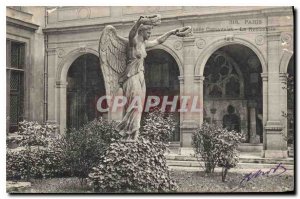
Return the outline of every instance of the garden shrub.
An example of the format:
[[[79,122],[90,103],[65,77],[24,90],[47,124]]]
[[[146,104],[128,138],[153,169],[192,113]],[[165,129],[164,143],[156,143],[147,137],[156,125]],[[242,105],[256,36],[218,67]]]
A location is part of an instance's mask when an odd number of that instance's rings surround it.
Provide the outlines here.
[[[66,173],[68,170],[63,163],[63,160],[60,152],[54,148],[48,147],[44,148],[32,147],[20,147],[16,149],[8,149],[6,157],[7,159],[6,167],[7,175],[7,180],[28,180],[32,178],[42,178],[61,177],[67,175]]]
[[[192,145],[195,152],[195,155],[200,162],[203,161],[204,163],[205,171],[208,173],[213,173],[216,166],[222,167],[222,181],[225,181],[226,175],[229,169],[235,167],[239,160],[239,154],[237,150],[238,144],[244,140],[244,136],[240,133],[235,131],[230,131],[217,125],[211,125],[207,123],[203,123],[200,128],[199,128],[193,133],[192,140]]]
[[[141,123],[141,136],[149,140],[156,141],[160,141],[164,143],[168,143],[170,139],[170,138],[174,132],[176,127],[176,123],[174,114],[172,113],[163,113],[158,109],[153,109],[153,111],[145,113],[145,114]]]
[[[53,139],[59,135],[55,132],[57,131],[57,127],[56,125],[45,123],[47,124],[42,125],[35,121],[28,121],[24,120],[24,121],[18,123],[18,131],[14,133],[18,135],[16,136],[8,136],[7,140],[8,144],[16,144],[19,146],[44,146],[44,147],[48,146]]]
[[[57,126],[48,124],[41,125],[36,122],[30,122],[24,121],[20,123],[20,131],[16,133],[19,136],[10,137],[9,143],[18,143],[19,147],[15,149],[7,149],[7,179],[14,179],[47,178],[52,177],[75,176],[83,179],[87,177],[90,170],[95,166],[99,164],[100,158],[105,152],[110,143],[120,138],[120,135],[114,131],[115,123],[100,118],[88,123],[78,130],[72,129],[67,132],[66,135],[62,136],[56,133]]]
[[[164,154],[167,146],[168,139],[174,128],[171,117],[165,115],[157,110],[154,110],[153,112],[146,114],[138,141],[132,142],[116,141],[110,144],[109,148],[103,156],[101,156],[101,163],[96,167],[94,167],[89,175],[90,184],[96,192],[168,192],[175,191],[177,187],[176,183],[170,179],[170,177]]]
[[[73,129],[69,130],[66,135],[64,139],[64,162],[70,169],[71,175],[83,179],[88,177],[88,173],[90,172],[92,168],[99,164],[100,158],[105,152],[111,143],[119,139],[120,135],[114,130],[116,125],[115,121],[108,121],[102,118],[98,118],[86,124],[81,128],[77,130]]]
[[[63,164],[62,149],[58,146],[60,146],[61,138],[56,133],[57,126],[49,124],[41,125],[36,122],[23,121],[19,123],[19,130],[20,131],[16,132],[18,136],[10,138],[9,142],[16,143],[20,146],[14,149],[7,148],[6,159],[7,159],[6,163],[7,179],[14,180],[27,180],[31,178],[42,178],[55,177],[63,175],[67,170]]]

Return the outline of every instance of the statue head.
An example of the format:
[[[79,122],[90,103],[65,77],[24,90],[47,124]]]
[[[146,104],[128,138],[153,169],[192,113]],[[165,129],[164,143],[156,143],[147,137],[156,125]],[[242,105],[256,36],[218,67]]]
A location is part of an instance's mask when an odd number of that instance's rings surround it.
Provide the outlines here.
[[[151,31],[153,27],[152,25],[142,25],[144,24],[140,25],[138,32],[138,34],[142,36],[144,40],[148,40],[149,39],[151,35]]]

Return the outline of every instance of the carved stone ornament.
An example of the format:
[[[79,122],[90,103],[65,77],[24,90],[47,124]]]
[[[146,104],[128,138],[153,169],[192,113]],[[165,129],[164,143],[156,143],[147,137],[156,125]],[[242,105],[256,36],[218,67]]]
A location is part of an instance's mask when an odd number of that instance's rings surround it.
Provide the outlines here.
[[[204,48],[205,44],[206,46],[206,41],[203,39],[198,39],[196,42],[196,46],[200,49]]]
[[[79,50],[79,52],[86,52],[87,51],[86,47],[80,47]]]
[[[226,35],[225,37],[225,41],[230,42],[234,41],[234,35]]]
[[[58,48],[60,49],[57,49],[57,54],[59,58],[61,58],[65,56],[65,52],[62,48]]]
[[[83,19],[90,18],[90,16],[91,12],[89,8],[85,7],[78,9],[78,18]]]
[[[258,35],[257,37],[256,35],[255,42],[257,45],[263,45],[265,41],[264,36],[262,35]]]
[[[283,33],[281,36],[281,39],[282,43],[290,44],[292,40],[292,38],[291,34],[287,33]]]
[[[182,41],[175,41],[173,45],[176,50],[178,50],[182,49],[183,46]]]

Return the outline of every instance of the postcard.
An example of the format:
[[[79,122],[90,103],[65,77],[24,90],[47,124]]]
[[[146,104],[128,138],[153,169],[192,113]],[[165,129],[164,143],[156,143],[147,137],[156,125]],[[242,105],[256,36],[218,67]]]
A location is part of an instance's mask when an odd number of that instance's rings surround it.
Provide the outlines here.
[[[6,183],[7,193],[123,193],[173,193],[282,193],[295,194],[295,162],[294,158],[295,134],[295,43],[295,14],[293,6],[77,6],[6,6]]]

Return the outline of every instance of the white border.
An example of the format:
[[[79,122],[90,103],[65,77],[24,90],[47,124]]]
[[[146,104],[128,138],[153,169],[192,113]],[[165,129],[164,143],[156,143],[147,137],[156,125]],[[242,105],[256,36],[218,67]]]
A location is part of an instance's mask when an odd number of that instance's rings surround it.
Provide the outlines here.
[[[6,58],[5,53],[6,23],[6,6],[58,6],[56,5],[65,6],[124,6],[128,5],[145,6],[153,5],[168,6],[176,6],[180,5],[187,6],[295,6],[299,16],[300,2],[299,0],[258,0],[225,0],[221,1],[213,0],[183,0],[185,1],[167,0],[164,1],[160,0],[143,0],[139,1],[135,0],[109,0],[105,1],[95,0],[73,1],[51,0],[52,1],[33,0],[19,1],[21,0],[0,1],[0,12],[1,18],[0,25],[1,29],[0,44],[1,65],[0,82],[0,100],[1,112],[0,110],[1,118],[0,127],[2,135],[1,144],[1,164],[0,175],[1,187],[0,198],[7,198],[11,197],[6,192],[6,174],[5,172],[6,168],[5,164],[6,160],[6,143],[5,134],[6,116],[5,112],[6,108],[6,102],[5,98],[6,94],[6,78],[5,60]],[[297,41],[299,38],[298,20],[296,21],[295,28],[297,31]],[[217,197],[213,195],[207,196],[201,195],[197,195],[196,198]],[[299,51],[297,47],[297,61],[296,66],[299,66]],[[49,195],[39,195],[34,198],[39,198],[50,197]],[[299,98],[299,80],[297,83],[297,98]],[[32,195],[22,195],[17,198],[32,197]],[[61,198],[62,195],[52,195],[51,198]],[[92,195],[95,197],[111,197],[113,196],[97,195]],[[298,81],[300,71],[298,68],[297,73],[297,79]],[[297,124],[300,124],[299,116],[297,114]],[[275,196],[254,196],[257,197],[265,197],[270,198]],[[299,143],[299,136],[298,132],[296,132],[298,140],[295,143]],[[299,158],[298,163],[297,173],[299,173]],[[120,195],[119,195],[113,197],[123,197],[125,196]],[[134,197],[134,195],[127,195],[127,197]],[[85,197],[81,195],[76,197],[82,198]],[[299,186],[296,189],[299,193]],[[150,197],[156,197],[158,196],[152,195]],[[296,149],[300,149],[298,145]],[[73,195],[66,197],[74,197]],[[167,195],[169,197],[175,195]],[[189,197],[193,195],[186,195]],[[178,196],[182,198],[182,195]],[[239,194],[237,197],[241,197]],[[299,180],[297,183],[299,185]],[[143,197],[147,195],[142,195]]]

